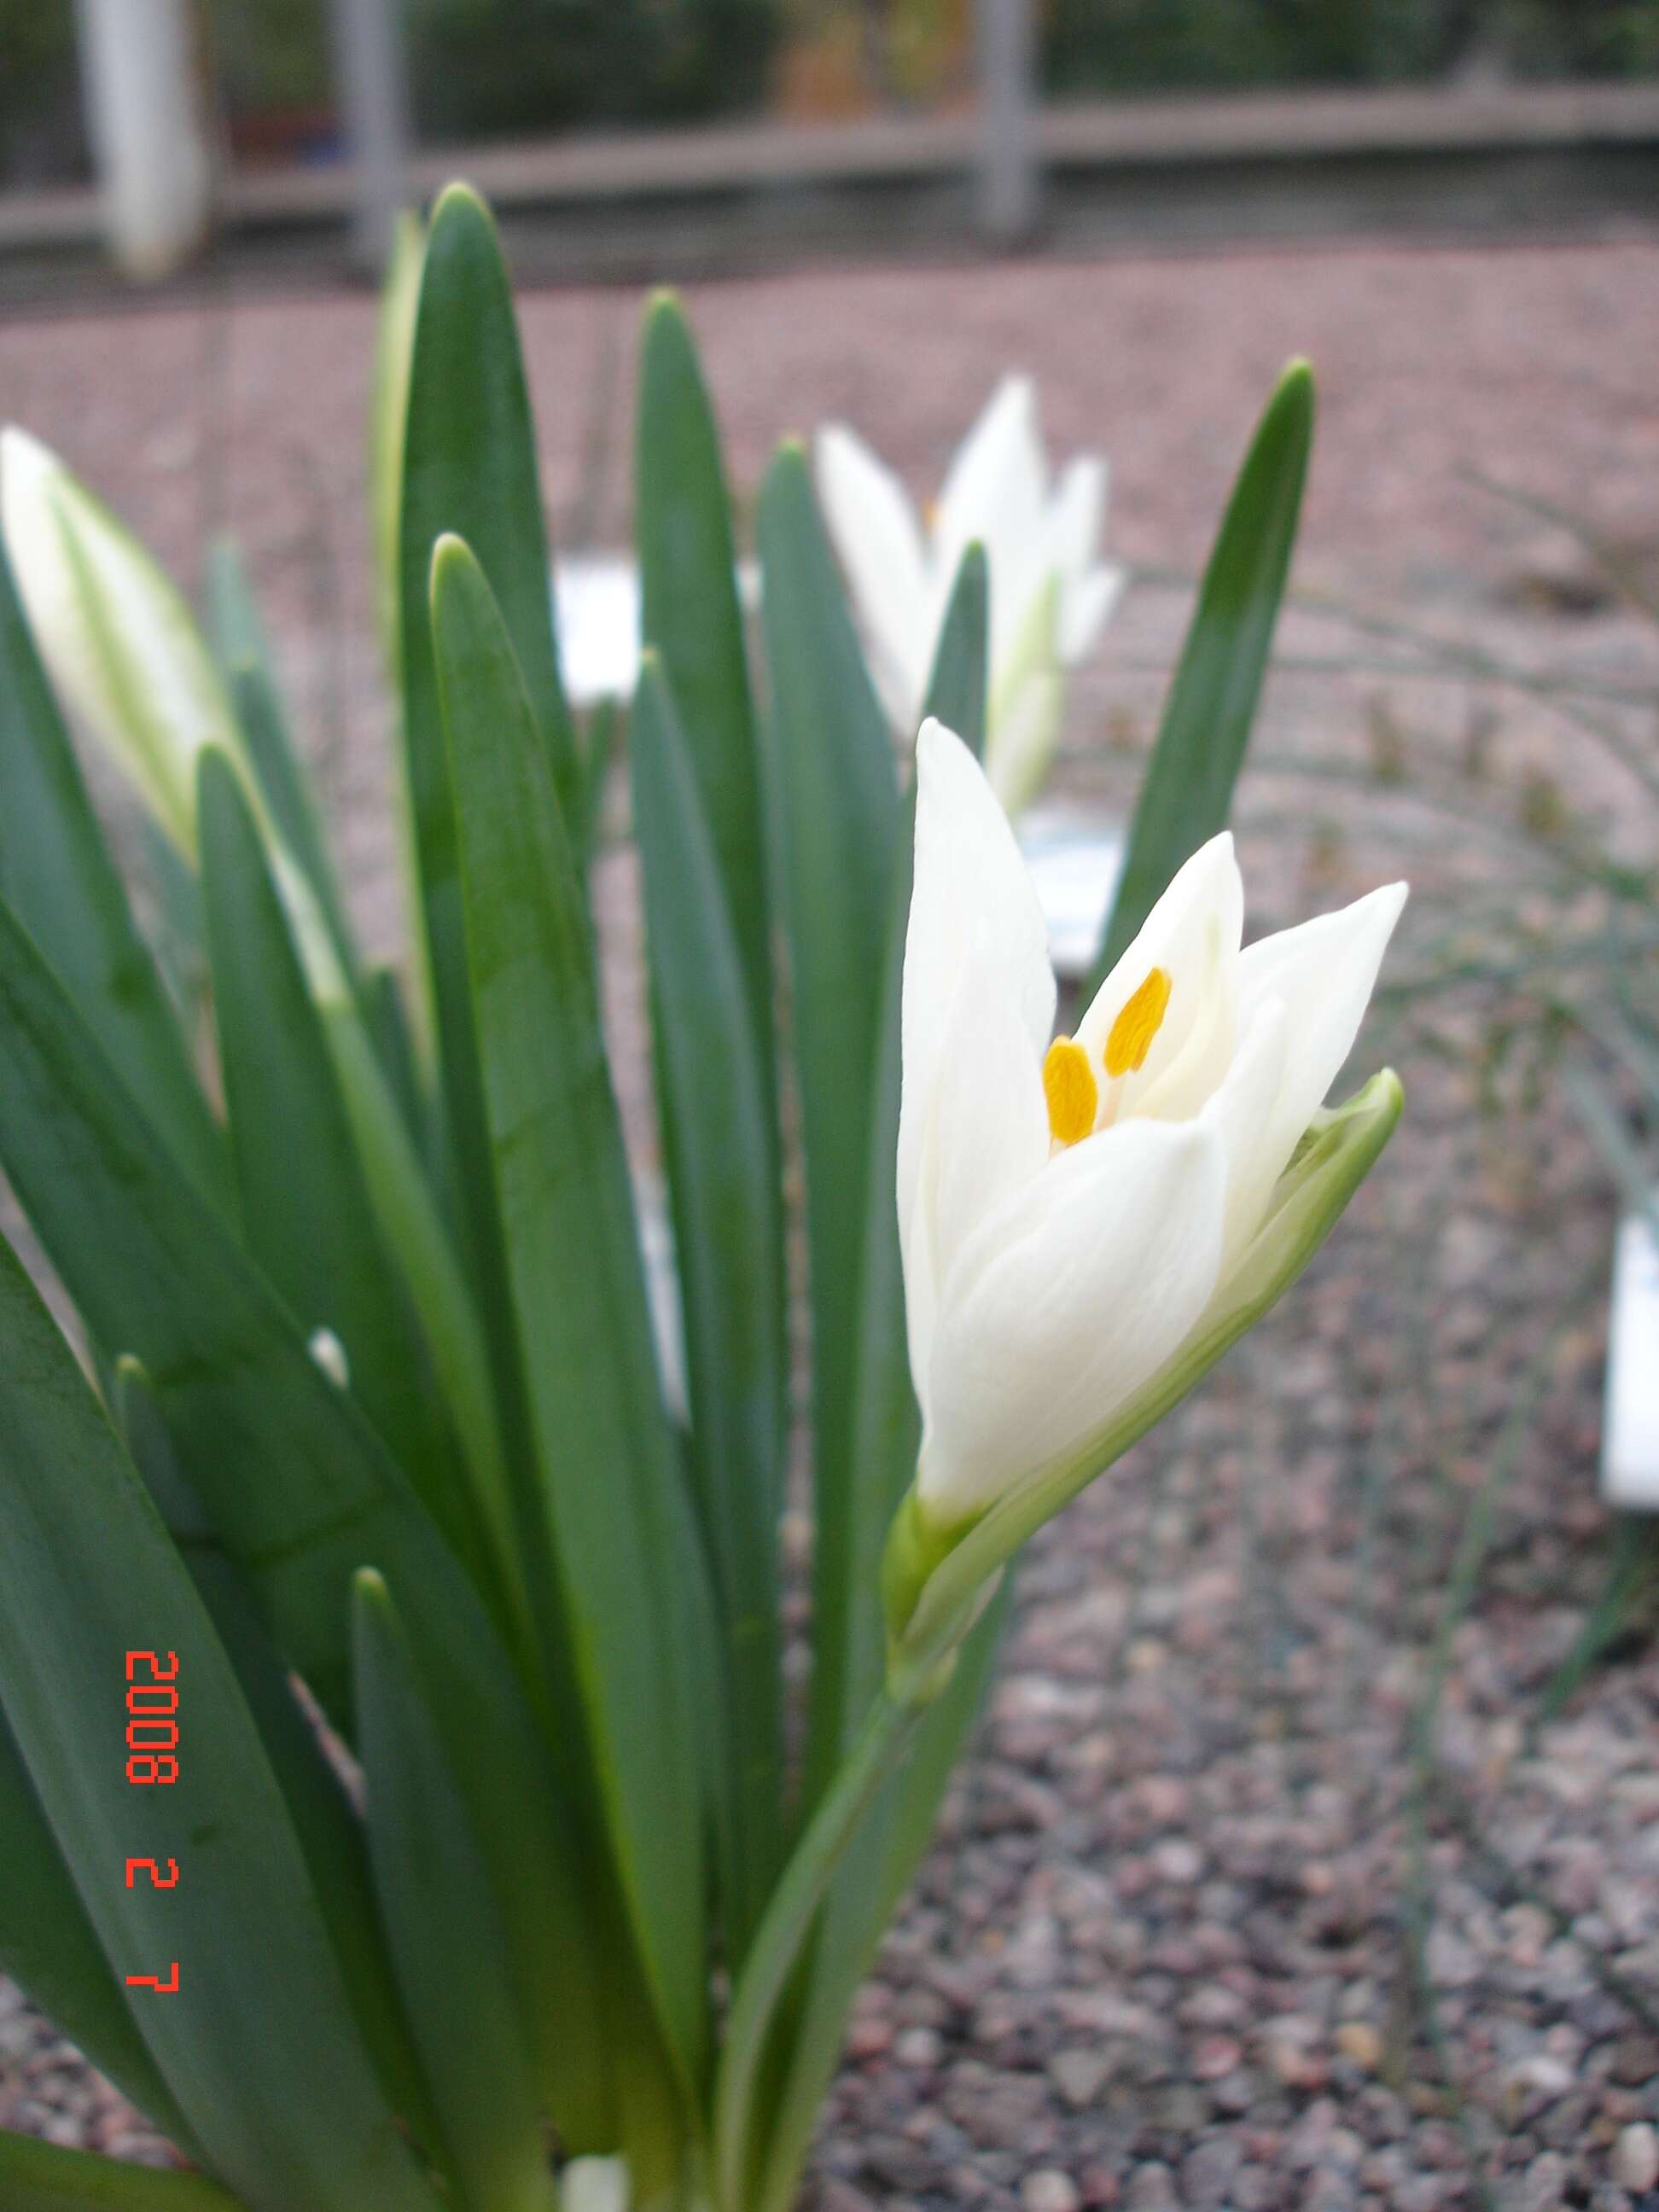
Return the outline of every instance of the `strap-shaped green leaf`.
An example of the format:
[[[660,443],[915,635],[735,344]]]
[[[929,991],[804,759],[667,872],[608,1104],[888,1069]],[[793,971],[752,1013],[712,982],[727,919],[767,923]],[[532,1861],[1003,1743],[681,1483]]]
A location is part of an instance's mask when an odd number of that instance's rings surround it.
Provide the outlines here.
[[[398,665],[400,532],[404,449],[415,322],[418,306],[425,236],[423,222],[413,210],[403,210],[396,220],[382,289],[369,425],[369,495],[381,638],[388,669],[395,672]]]
[[[232,1187],[224,1143],[191,1067],[179,1022],[132,918],[127,894],[105,842],[21,610],[3,548],[0,545],[0,891],[57,970],[88,1019],[98,1028],[114,1061],[197,1186],[218,1203],[228,1202]]]
[[[844,1614],[857,1572],[852,1426],[873,1084],[878,1048],[878,1004],[872,981],[883,974],[900,811],[891,744],[845,605],[838,574],[818,516],[803,451],[787,444],[773,462],[762,494],[758,526],[764,628],[772,690],[771,756],[781,832],[794,1051],[801,1097],[811,1291],[817,1516],[809,1808],[836,1765],[847,1707]]]
[[[488,1587],[488,1540],[435,1395],[411,1310],[379,1231],[321,1019],[307,983],[239,772],[211,747],[203,752],[198,806],[204,887],[221,1055],[246,1243],[262,1270],[307,1331],[327,1328],[344,1349],[350,1390],[367,1412],[457,1553]],[[504,1548],[511,1534],[504,1526],[494,1532]]]
[[[497,597],[562,801],[574,799],[579,765],[556,667],[547,546],[538,486],[536,441],[508,283],[494,223],[477,194],[458,185],[442,193],[432,216],[422,261],[409,375],[399,517],[399,624],[405,781],[448,1130],[466,1239],[486,1322],[511,1454],[522,1451],[522,1385],[507,1362],[512,1334],[465,952],[455,822],[434,656],[428,591],[434,544],[443,532],[457,532],[472,544]]]
[[[98,2068],[174,2142],[189,2148],[189,2131],[135,2027],[123,1989],[112,1973],[42,1809],[14,1737],[0,1708],[0,1863],[6,1873],[0,1887],[0,1965]]]
[[[886,1785],[835,1879],[811,1948],[810,1978],[798,2015],[788,2023],[787,2069],[765,2106],[769,2133],[754,2148],[757,2168],[747,2212],[788,2212],[799,2193],[800,2172],[845,2041],[848,2014],[856,1991],[872,1966],[883,1935],[927,1848],[947,1785],[980,1711],[1000,1644],[1006,1605],[1000,1596],[964,1644],[947,1689],[927,1715],[900,1773]]]
[[[342,963],[353,975],[359,963],[308,769],[292,738],[261,617],[234,543],[221,536],[209,548],[206,571],[209,630],[261,795],[284,845],[309,882],[327,921]]]
[[[0,1247],[0,1666],[9,1719],[38,1796],[113,1972],[174,1986],[132,1992],[133,2014],[147,2045],[215,2173],[261,2212],[434,2212],[435,2203],[382,2100],[359,2039],[296,1838],[234,1674],[177,1553],[44,1306],[9,1247]],[[128,1684],[150,1685],[149,1709],[172,1707],[177,1717],[151,1726],[149,1747],[134,1746]]]
[[[658,650],[678,712],[709,832],[763,1067],[772,1069],[773,983],[764,812],[758,739],[749,681],[728,496],[715,422],[684,310],[672,295],[660,294],[647,310],[641,351],[636,435],[636,538],[641,570],[643,641]]]
[[[556,1561],[599,1784],[621,1886],[668,2041],[690,2085],[702,2081],[708,2041],[698,1715],[677,1634],[685,1610],[674,1598],[678,1578],[702,1571],[697,1554],[678,1541],[674,1488],[682,1480],[660,1396],[629,1176],[602,1038],[586,913],[552,781],[502,618],[480,565],[459,539],[443,538],[433,561],[434,625],[453,771],[466,934],[497,1202],[506,1234],[517,1337],[530,1395],[540,1477],[539,1541]]]
[[[855,1351],[848,1499],[849,1565],[838,1617],[844,1702],[837,1755],[844,1755],[885,1671],[884,1632],[879,1595],[880,1559],[892,1512],[914,1474],[921,1425],[909,1373],[895,1186],[900,1084],[902,980],[911,886],[914,800],[907,800],[894,860],[878,1002],[880,1055],[874,1076]],[[766,2144],[755,2146],[757,2205],[787,2206],[842,2039],[848,2008],[892,1909],[924,1849],[951,1765],[974,1715],[987,1673],[992,1634],[982,1627],[951,1688],[927,1718],[913,1756],[877,1802],[825,1902],[799,2009],[783,2033],[787,2058],[768,2113],[773,2127]],[[974,545],[963,557],[941,632],[926,706],[977,751],[983,746],[988,683],[988,585],[984,550]]]
[[[1133,816],[1128,850],[1090,989],[1091,994],[1126,948],[1182,863],[1226,823],[1260,696],[1297,526],[1314,422],[1314,384],[1308,364],[1296,361],[1285,370],[1267,405],[1240,472],[1209,560]]]
[[[441,2139],[403,2014],[378,1922],[362,1826],[309,1716],[303,1712],[249,1594],[179,1466],[146,1374],[136,1360],[125,1356],[118,1364],[113,1393],[118,1425],[126,1447],[198,1590],[236,1677],[292,1820],[360,2030],[392,2107],[429,2155],[438,2154]]]
[[[767,1898],[780,1856],[782,1812],[778,1557],[782,1415],[775,1266],[781,1239],[780,1200],[768,1132],[769,1090],[709,829],[674,699],[654,649],[648,649],[630,726],[633,811],[643,879],[656,1068],[685,1328],[694,1486],[719,1606],[723,1686],[731,1715],[731,1800],[721,1828],[732,1844],[723,1881],[727,1951],[735,1969]]]
[[[593,2043],[562,2033],[570,2015],[603,2017],[574,1816],[554,1784],[546,1745],[484,1605],[362,1413],[311,1358],[301,1328],[160,1145],[27,935],[0,905],[0,1160],[95,1343],[133,1352],[146,1369],[185,1473],[264,1613],[287,1662],[303,1675],[337,1723],[349,1729],[349,1589],[356,1568],[372,1563],[398,1580],[450,1744],[454,1747],[487,1848],[553,2108],[571,2139],[602,2148],[610,2136],[610,2089]]]
[[[465,2199],[483,2212],[553,2212],[554,2193],[524,2029],[514,2008],[507,1942],[467,1809],[432,1715],[401,1623],[382,1577],[368,1568],[356,1577],[354,1609],[355,1679],[370,1857],[386,1936],[434,2092],[445,2145]]]
[[[9,2212],[246,2212],[244,2204],[204,2175],[126,2164],[0,2130],[0,2197]]]

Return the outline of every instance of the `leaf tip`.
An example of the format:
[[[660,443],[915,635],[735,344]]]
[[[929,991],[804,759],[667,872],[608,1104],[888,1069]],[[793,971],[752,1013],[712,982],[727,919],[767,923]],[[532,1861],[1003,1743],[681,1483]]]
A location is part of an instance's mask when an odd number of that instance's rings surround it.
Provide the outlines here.
[[[453,179],[441,190],[434,204],[429,230],[435,235],[441,226],[459,222],[481,222],[493,233],[495,227],[490,208],[477,188],[465,179]]]

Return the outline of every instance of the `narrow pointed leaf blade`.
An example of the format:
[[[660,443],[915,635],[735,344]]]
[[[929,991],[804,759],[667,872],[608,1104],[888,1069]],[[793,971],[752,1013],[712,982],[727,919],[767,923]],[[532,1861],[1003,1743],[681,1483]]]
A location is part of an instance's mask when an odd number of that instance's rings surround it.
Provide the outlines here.
[[[392,2107],[422,2146],[435,2150],[441,2137],[393,1981],[376,1914],[362,1826],[309,1716],[304,1712],[247,1589],[177,1462],[146,1373],[130,1356],[118,1363],[115,1397],[119,1428],[130,1455],[194,1584],[234,1670],[292,1820],[361,2033]]]
[[[181,1027],[133,918],[125,887],[111,858],[22,614],[3,548],[0,546],[0,889],[100,1036],[141,1107],[161,1129],[197,1187],[218,1203],[229,1199],[230,1182],[225,1145],[191,1065]]]
[[[676,1540],[678,1465],[660,1396],[626,1159],[604,1052],[586,913],[554,788],[502,618],[478,562],[459,539],[444,539],[433,562],[434,620],[453,772],[467,942],[494,1174],[538,1457],[545,1540],[557,1565],[605,1818],[620,1881],[665,2033],[690,2084],[701,2080],[707,2049],[699,1723],[674,1632],[684,1610],[675,1600],[676,1578],[702,1571]]]
[[[1264,679],[1297,530],[1313,429],[1315,398],[1312,374],[1305,362],[1297,362],[1282,376],[1256,428],[1208,562],[1134,813],[1127,853],[1090,990],[1094,989],[1129,944],[1178,867],[1197,848],[1225,826]]]
[[[927,694],[924,715],[937,718],[958,736],[977,758],[983,755],[988,701],[989,579],[985,549],[975,542],[963,552],[940,632]],[[908,915],[908,893],[906,888],[902,906]]]
[[[481,1524],[437,1401],[407,1297],[380,1233],[328,1045],[240,776],[226,757],[210,748],[204,754],[198,801],[204,888],[222,1061],[246,1243],[262,1270],[307,1331],[328,1328],[345,1351],[349,1386],[460,1557],[481,1574],[485,1547]]]
[[[763,1906],[780,1859],[782,1806],[778,1560],[782,1416],[776,1261],[781,1242],[780,1203],[768,1127],[769,1088],[706,817],[675,701],[654,652],[648,652],[631,722],[634,818],[643,878],[655,1060],[687,1343],[693,1480],[718,1601],[722,1682],[732,1717],[730,1832],[733,1863],[726,1869],[726,1947],[735,1966]]]
[[[0,1709],[0,1863],[6,1873],[0,1888],[0,1966],[116,2087],[173,2142],[188,2148],[189,2132],[133,2021],[123,1988],[112,1974],[46,1819],[4,1715]]]
[[[847,1705],[842,1618],[856,1577],[852,1429],[857,1324],[878,1018],[871,979],[882,974],[900,812],[892,750],[845,605],[801,450],[787,445],[773,462],[761,498],[758,533],[763,577],[763,619],[772,691],[771,763],[781,826],[795,1057],[801,1095],[811,1291],[817,1504],[811,1736],[808,1778],[809,1806],[836,1762]]]
[[[283,843],[309,882],[327,921],[343,964],[355,973],[356,952],[309,770],[293,738],[261,617],[236,547],[229,538],[220,537],[209,548],[205,574],[210,634],[261,795]]]
[[[132,2165],[0,2130],[0,2197],[9,2212],[247,2212],[245,2204],[204,2175]]]
[[[914,799],[907,799],[893,862],[878,1010],[879,1058],[874,1073],[854,1363],[848,1584],[840,1614],[843,1753],[884,1674],[884,1632],[878,1595],[880,1559],[891,1516],[914,1473],[921,1429],[908,1364],[895,1182],[900,1085],[902,975],[911,890]],[[912,1757],[879,1797],[823,1905],[798,2011],[781,2033],[780,2087],[769,2109],[773,2133],[753,2154],[765,2163],[761,2202],[771,2207],[787,2203],[845,2033],[846,2014],[896,1903],[925,1848],[951,1766],[977,1711],[995,1641],[995,1623],[981,1623],[948,1691],[928,1716]],[[977,750],[983,744],[988,681],[988,587],[983,549],[972,546],[963,557],[942,629],[926,707]]]
[[[444,2144],[466,2201],[496,2212],[553,2212],[553,2190],[524,2030],[514,2008],[507,1943],[467,1810],[432,1716],[399,1620],[382,1578],[366,1568],[356,1579],[354,1611],[355,1678],[370,1856],[387,1938],[437,2100]]]
[[[381,2099],[358,2038],[292,1827],[233,1673],[176,1551],[46,1311],[9,1248],[0,1248],[0,1330],[9,1351],[0,1389],[0,1662],[9,1719],[38,1795],[113,1972],[178,1981],[176,1992],[135,1991],[133,2017],[214,2172],[263,2212],[288,2212],[299,2202],[325,2212],[434,2212],[434,2202]],[[176,1682],[178,1747],[174,1781],[134,1782],[125,1729],[127,1681],[146,1679],[134,1650],[161,1654],[149,1672],[159,1686]],[[139,1855],[179,1869],[175,1885],[125,1879]]]
[[[647,308],[641,354],[636,435],[636,530],[641,575],[643,641],[657,649],[684,727],[763,1064],[772,1068],[773,981],[761,763],[737,586],[730,507],[714,418],[684,312],[674,296],[660,294]]]
[[[405,782],[441,1080],[465,1240],[493,1347],[510,1341],[504,1261],[495,1208],[461,909],[457,835],[434,656],[428,590],[434,546],[441,533],[455,531],[472,544],[499,601],[562,800],[574,803],[580,767],[556,665],[547,544],[538,488],[536,441],[508,282],[493,222],[477,194],[457,185],[441,196],[431,221],[422,264],[409,372],[399,505],[398,621]],[[504,1364],[496,1379],[508,1424],[519,1421],[522,1383]]]
[[[547,1745],[484,1604],[358,1408],[318,1369],[299,1327],[134,1110],[120,1081],[27,936],[0,904],[0,1161],[95,1343],[131,1351],[146,1368],[179,1462],[234,1563],[255,1594],[284,1657],[349,1735],[349,1593],[352,1574],[368,1563],[394,1577],[432,1667],[433,1695],[487,1840],[544,2080],[568,2136],[588,2147],[607,2140],[610,2091],[594,2045],[563,2033],[570,2015],[603,2017],[592,1936],[584,1915],[580,1833],[550,1767]]]

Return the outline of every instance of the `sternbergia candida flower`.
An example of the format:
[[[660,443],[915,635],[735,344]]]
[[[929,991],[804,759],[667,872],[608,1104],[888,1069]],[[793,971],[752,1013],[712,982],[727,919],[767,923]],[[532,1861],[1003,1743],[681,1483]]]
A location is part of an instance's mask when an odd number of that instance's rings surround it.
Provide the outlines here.
[[[858,608],[876,683],[890,716],[907,742],[918,720],[946,607],[963,551],[975,541],[985,546],[990,574],[991,624],[987,770],[1005,807],[1016,813],[1040,787],[1060,732],[1066,670],[1086,655],[1123,588],[1123,571],[1096,559],[1107,492],[1107,465],[1096,455],[1075,457],[1051,489],[1030,380],[1005,377],[956,457],[925,526],[896,477],[853,431],[839,422],[824,425],[817,437],[817,477],[820,498]]]
[[[1037,1492],[1056,1471],[1093,1473],[1139,1430],[1149,1387],[1188,1382],[1215,1356],[1217,1327],[1249,1309],[1263,1280],[1288,1257],[1274,1220],[1301,1180],[1289,1170],[1351,1048],[1407,890],[1401,883],[1241,951],[1243,893],[1230,834],[1212,838],[1181,868],[1069,1036],[1051,1037],[1056,997],[1038,901],[1006,817],[978,763],[951,732],[930,720],[918,740],[915,885],[906,945],[897,1191],[912,1373],[925,1424],[919,1468],[890,1554],[890,1601],[902,1616],[925,1573],[974,1525]],[[1392,1127],[1399,1091],[1386,1077],[1366,1118]]]
[[[240,757],[242,747],[229,702],[182,596],[147,551],[46,446],[25,431],[9,426],[0,435],[0,527],[39,650],[64,705],[131,776],[170,839],[187,856],[195,851],[195,776],[203,748],[215,743]]]

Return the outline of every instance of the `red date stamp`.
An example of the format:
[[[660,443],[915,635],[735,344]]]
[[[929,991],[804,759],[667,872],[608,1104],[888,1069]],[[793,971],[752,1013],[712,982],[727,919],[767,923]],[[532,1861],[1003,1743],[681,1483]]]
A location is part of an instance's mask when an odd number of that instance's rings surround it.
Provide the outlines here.
[[[179,1782],[179,1664],[176,1654],[131,1650],[126,1653],[126,1782],[134,1787],[171,1786]],[[153,1888],[169,1891],[180,1881],[178,1859],[132,1856],[125,1861],[125,1887],[134,1889],[143,1879]],[[180,1963],[174,1960],[167,1980],[155,1975],[128,1974],[127,1987],[147,1989],[160,1994],[176,1994],[180,1987]]]

